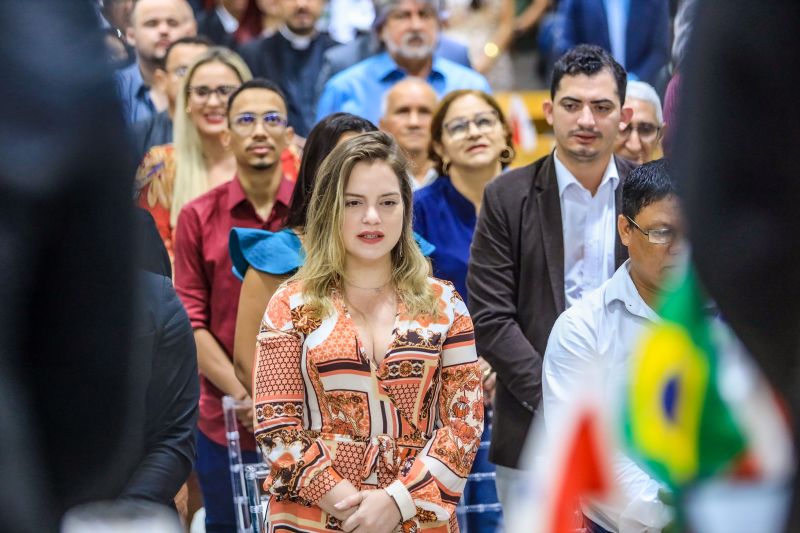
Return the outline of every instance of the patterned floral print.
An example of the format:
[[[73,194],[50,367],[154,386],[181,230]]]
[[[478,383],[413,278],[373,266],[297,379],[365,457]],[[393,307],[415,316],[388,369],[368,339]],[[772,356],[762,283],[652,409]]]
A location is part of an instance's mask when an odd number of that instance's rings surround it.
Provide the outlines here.
[[[359,349],[357,330],[340,297],[334,293],[334,312],[320,320],[312,317],[305,306],[298,282],[291,282],[282,287],[269,302],[258,340],[254,395],[257,441],[272,471],[264,486],[272,496],[269,508],[269,532],[283,527],[312,532],[339,531],[339,524],[315,504],[344,477],[360,489],[384,488],[399,479],[414,503],[400,530],[451,533],[459,530],[453,514],[478,447],[483,427],[482,387],[474,344],[472,324],[465,305],[450,283],[431,278],[430,283],[439,300],[440,316],[412,317],[400,306],[395,336],[382,363],[374,368]]]

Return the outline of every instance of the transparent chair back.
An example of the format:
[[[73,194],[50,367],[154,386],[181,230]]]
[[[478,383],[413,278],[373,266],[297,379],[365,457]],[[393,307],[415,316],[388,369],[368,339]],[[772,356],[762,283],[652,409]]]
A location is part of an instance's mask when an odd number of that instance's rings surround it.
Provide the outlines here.
[[[265,529],[265,520],[267,509],[268,495],[262,493],[262,483],[269,473],[269,469],[264,462],[244,464],[242,458],[239,433],[237,427],[236,409],[244,405],[230,396],[224,396],[222,400],[225,422],[233,497],[237,527],[237,533],[262,533]]]

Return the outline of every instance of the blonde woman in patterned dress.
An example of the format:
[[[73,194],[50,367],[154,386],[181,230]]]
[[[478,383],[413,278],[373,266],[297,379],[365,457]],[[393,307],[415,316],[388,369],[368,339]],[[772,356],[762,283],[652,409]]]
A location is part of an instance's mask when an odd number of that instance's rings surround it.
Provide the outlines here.
[[[304,245],[308,257],[296,275],[271,298],[259,333],[253,388],[254,392],[256,439],[272,472],[264,485],[271,495],[267,530],[385,532],[397,531],[458,532],[454,511],[479,445],[483,424],[481,375],[475,350],[472,323],[464,303],[451,283],[429,277],[429,266],[412,237],[412,192],[406,176],[406,162],[394,140],[383,132],[362,133],[336,147],[321,166],[309,208]]]

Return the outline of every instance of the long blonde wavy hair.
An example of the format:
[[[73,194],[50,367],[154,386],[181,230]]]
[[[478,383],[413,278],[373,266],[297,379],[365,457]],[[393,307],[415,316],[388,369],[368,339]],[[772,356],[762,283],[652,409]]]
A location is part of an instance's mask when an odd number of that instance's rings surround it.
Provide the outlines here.
[[[358,135],[338,145],[324,160],[318,171],[308,210],[304,236],[305,262],[292,279],[300,281],[306,305],[318,317],[327,316],[333,309],[331,298],[332,291],[341,288],[344,277],[346,258],[342,229],[344,220],[345,188],[354,167],[361,162],[383,161],[391,167],[399,182],[404,214],[400,239],[391,252],[392,280],[410,316],[428,315],[436,317],[439,313],[436,297],[428,281],[430,266],[414,239],[412,227],[412,190],[407,175],[407,160],[393,138],[384,132],[375,131]]]
[[[196,126],[186,111],[191,81],[197,68],[208,63],[219,62],[231,68],[237,75],[241,83],[250,80],[252,76],[251,72],[239,55],[224,47],[211,47],[190,66],[183,80],[181,88],[176,99],[173,140],[176,169],[170,215],[171,226],[175,227],[179,213],[184,205],[208,190],[207,171],[203,155],[201,139]]]

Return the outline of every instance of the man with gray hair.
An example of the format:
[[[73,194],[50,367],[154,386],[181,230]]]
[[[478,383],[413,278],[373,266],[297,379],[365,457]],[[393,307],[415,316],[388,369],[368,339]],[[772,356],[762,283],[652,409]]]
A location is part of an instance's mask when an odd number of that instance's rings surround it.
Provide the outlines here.
[[[632,120],[627,124],[622,124],[615,148],[615,154],[636,163],[641,164],[651,161],[660,155],[656,151],[659,146],[664,128],[664,121],[660,98],[652,86],[642,81],[629,81],[627,87],[625,107],[633,109]]]
[[[375,123],[380,117],[380,99],[385,92],[396,83],[407,76],[415,76],[427,80],[439,97],[455,89],[475,89],[491,92],[488,83],[484,77],[474,71],[434,54],[439,32],[439,0],[381,0],[376,2],[376,14],[375,27],[386,48],[384,52],[374,55],[339,73],[327,82],[317,107],[317,121],[336,111],[347,112],[361,116]]]

